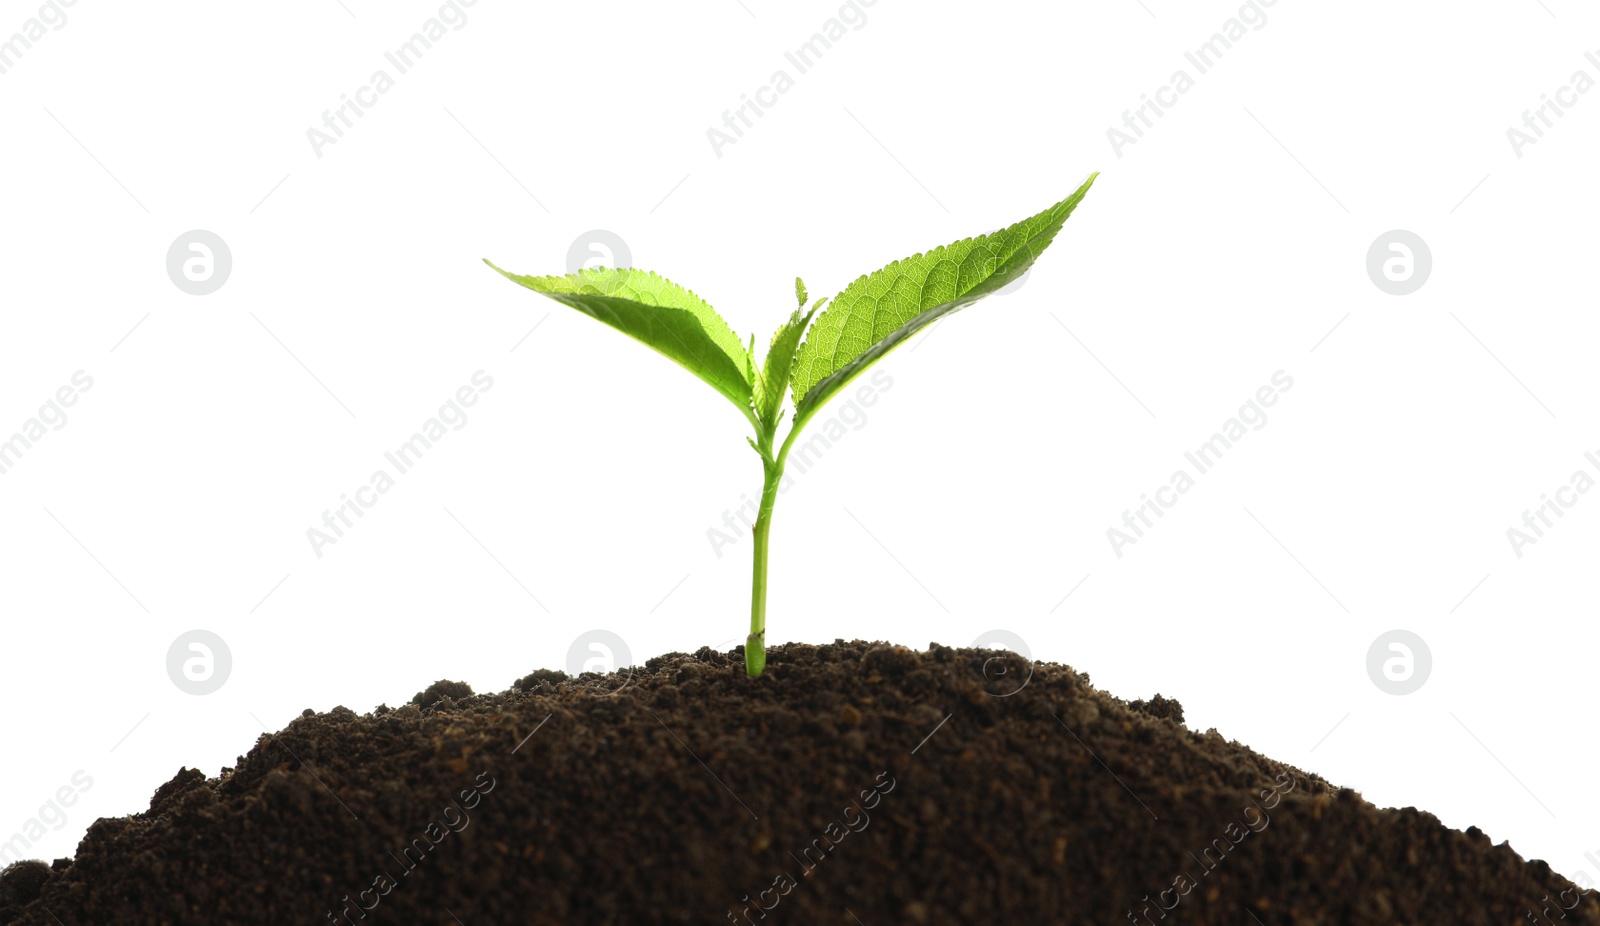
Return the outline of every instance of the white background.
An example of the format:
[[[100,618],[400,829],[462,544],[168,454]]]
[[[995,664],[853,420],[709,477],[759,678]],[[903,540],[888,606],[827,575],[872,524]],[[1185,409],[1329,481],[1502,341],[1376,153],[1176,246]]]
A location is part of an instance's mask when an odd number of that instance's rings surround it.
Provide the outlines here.
[[[557,274],[575,237],[597,227],[621,235],[634,261],[695,289],[760,345],[790,308],[795,273],[823,296],[890,260],[1034,214],[1099,168],[1102,178],[1020,290],[965,311],[881,363],[894,387],[780,502],[773,534],[771,641],[843,638],[963,645],[999,627],[1121,697],[1178,696],[1190,720],[1392,806],[1416,805],[1581,877],[1600,880],[1600,813],[1594,804],[1594,569],[1600,495],[1585,496],[1519,559],[1505,533],[1600,450],[1594,403],[1597,93],[1589,93],[1519,157],[1505,134],[1600,51],[1600,18],[1574,0],[1469,5],[1280,1],[1203,76],[1185,59],[1240,9],[1233,2],[955,3],[881,0],[735,144],[715,154],[707,135],[840,8],[831,2],[529,4],[482,0],[403,77],[384,59],[440,8],[423,0],[305,0],[256,9],[180,0],[156,8],[80,0],[0,78],[3,159],[0,436],[15,430],[80,369],[95,380],[68,415],[0,478],[1,841],[21,829],[78,769],[95,783],[30,855],[68,856],[93,818],[135,812],[183,764],[213,774],[305,708],[395,706],[441,676],[497,692],[536,667],[562,667],[579,632],[604,627],[624,637],[635,658],[741,642],[748,614],[749,538],[715,556],[706,533],[760,486],[743,419],[695,378],[613,331],[506,282],[478,262]],[[319,559],[305,535],[480,368],[495,380],[471,414]],[[1267,417],[1120,559],[1106,533],[1280,369],[1295,382]],[[1366,674],[1368,646],[1396,627],[1426,639],[1435,668],[1416,695],[1385,695]],[[168,245],[197,227],[228,241],[233,275],[214,295],[186,295],[166,275]],[[1365,272],[1368,245],[1398,227],[1432,247],[1432,277],[1409,297],[1383,294]],[[226,639],[234,669],[217,694],[185,695],[166,674],[168,646],[196,627]],[[397,84],[319,158],[306,133],[382,67]],[[1106,132],[1184,68],[1196,83],[1137,143],[1115,152]],[[0,37],[37,15],[36,0],[4,0]]]

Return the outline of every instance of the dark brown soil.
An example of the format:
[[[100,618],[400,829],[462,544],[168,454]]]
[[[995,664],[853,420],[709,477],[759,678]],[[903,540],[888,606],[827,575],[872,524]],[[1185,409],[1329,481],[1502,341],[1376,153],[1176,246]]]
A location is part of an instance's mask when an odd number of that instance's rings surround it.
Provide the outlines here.
[[[1209,732],[1186,730],[1178,702],[1157,696],[1138,708],[1095,689],[1071,668],[982,651],[843,643],[774,647],[762,681],[744,679],[739,651],[663,655],[631,673],[575,679],[539,671],[500,695],[474,695],[460,683],[436,684],[399,710],[307,712],[214,779],[184,768],[156,793],[147,813],[95,822],[69,865],[17,867],[0,878],[0,923],[44,926],[383,923],[406,924],[900,924],[1214,923],[1219,924],[1600,924],[1600,901],[1475,829],[1458,833],[1417,809],[1379,810],[1352,793]]]

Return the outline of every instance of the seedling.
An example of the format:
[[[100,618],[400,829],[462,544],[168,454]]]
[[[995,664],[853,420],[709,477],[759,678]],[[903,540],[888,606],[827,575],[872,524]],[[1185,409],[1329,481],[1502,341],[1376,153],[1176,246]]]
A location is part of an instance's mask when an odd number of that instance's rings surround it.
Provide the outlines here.
[[[755,429],[749,443],[762,460],[764,481],[754,534],[751,622],[745,650],[747,675],[755,679],[764,671],[768,560],[771,519],[788,455],[798,435],[829,400],[890,351],[936,321],[1006,286],[1026,272],[1055,236],[1098,176],[1094,173],[1073,194],[1042,212],[991,234],[964,239],[890,264],[847,285],[819,315],[824,298],[807,308],[807,288],[796,278],[797,308],[775,334],[758,371],[753,334],[747,347],[712,307],[694,293],[651,272],[629,269],[590,268],[562,276],[516,275],[484,262],[511,280],[608,324],[681,364],[733,403]],[[775,453],[786,389],[793,393],[792,425]]]

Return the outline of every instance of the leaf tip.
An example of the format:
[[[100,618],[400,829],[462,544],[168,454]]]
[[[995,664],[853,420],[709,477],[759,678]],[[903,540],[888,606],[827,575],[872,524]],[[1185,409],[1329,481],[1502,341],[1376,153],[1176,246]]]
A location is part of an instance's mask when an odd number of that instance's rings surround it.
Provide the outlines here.
[[[498,266],[487,258],[482,258],[483,262],[489,267],[506,278],[517,282],[516,275]]]

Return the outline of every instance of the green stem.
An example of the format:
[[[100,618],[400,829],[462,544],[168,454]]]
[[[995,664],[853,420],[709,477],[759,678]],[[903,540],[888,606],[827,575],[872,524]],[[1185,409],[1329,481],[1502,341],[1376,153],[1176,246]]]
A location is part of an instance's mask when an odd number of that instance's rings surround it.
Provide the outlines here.
[[[746,661],[747,675],[752,678],[759,678],[765,667],[766,598],[771,518],[789,451],[812,415],[793,419],[790,430],[775,458],[772,453],[773,433],[758,425],[759,443],[751,441],[764,461],[764,481],[762,499],[754,529],[754,543],[751,630],[746,643]]]
[[[747,676],[758,679],[764,671],[766,659],[765,640],[769,550],[771,519],[782,477],[782,464],[769,458],[764,461],[764,483],[760,506],[754,529],[753,579],[750,632],[745,649]],[[765,450],[770,454],[770,445]]]

